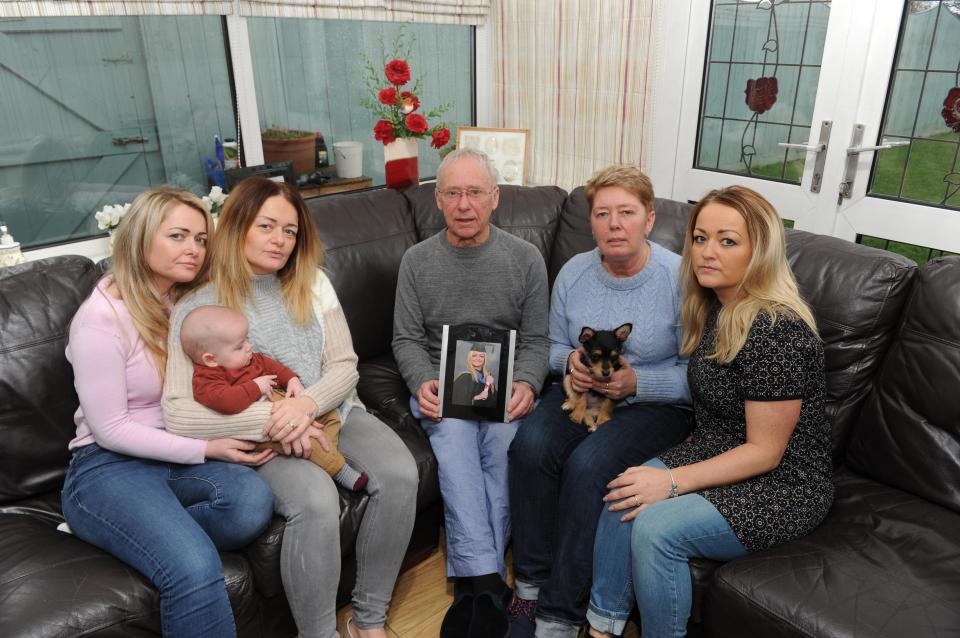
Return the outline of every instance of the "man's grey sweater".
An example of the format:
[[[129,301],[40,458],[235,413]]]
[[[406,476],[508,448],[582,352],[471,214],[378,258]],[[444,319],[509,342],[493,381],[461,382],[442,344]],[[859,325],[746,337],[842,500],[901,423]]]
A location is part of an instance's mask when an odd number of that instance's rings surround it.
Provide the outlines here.
[[[548,371],[548,283],[543,257],[532,244],[490,225],[490,238],[479,247],[459,248],[448,243],[444,230],[411,248],[405,253],[400,267],[395,306],[393,351],[403,377],[414,396],[424,382],[439,378],[439,371],[443,325],[479,324],[497,329],[518,330],[513,380],[527,382],[538,394]]]

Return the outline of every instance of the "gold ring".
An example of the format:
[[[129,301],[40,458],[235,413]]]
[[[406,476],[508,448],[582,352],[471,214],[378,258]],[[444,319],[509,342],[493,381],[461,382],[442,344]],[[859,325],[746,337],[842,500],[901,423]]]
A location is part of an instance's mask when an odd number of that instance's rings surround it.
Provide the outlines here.
[[[609,382],[605,384],[605,391],[609,391],[610,387],[610,386]]]
[[[640,495],[635,495],[634,498],[635,502],[635,506],[638,507],[643,504],[642,503],[642,502],[639,496]]]
[[[287,428],[292,428],[295,426],[295,422],[292,420],[287,424]]]

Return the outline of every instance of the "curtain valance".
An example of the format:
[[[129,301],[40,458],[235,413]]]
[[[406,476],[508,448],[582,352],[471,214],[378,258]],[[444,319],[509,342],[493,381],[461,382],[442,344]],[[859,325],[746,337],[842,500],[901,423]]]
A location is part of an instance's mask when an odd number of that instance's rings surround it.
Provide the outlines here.
[[[313,18],[388,21],[405,21],[473,25],[483,25],[490,8],[490,0],[240,0],[240,14],[245,16]]]
[[[153,15],[226,15],[233,12],[233,0],[41,0],[0,0],[0,17],[13,18],[75,16],[120,16]]]

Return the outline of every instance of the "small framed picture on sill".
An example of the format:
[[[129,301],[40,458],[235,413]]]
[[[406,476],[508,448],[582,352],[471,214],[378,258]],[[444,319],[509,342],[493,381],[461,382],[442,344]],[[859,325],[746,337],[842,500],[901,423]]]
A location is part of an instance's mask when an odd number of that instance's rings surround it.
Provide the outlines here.
[[[526,170],[529,129],[486,128],[472,127],[459,127],[457,134],[457,148],[474,148],[482,151],[490,157],[497,169],[500,177],[498,184],[524,185],[526,181]]]

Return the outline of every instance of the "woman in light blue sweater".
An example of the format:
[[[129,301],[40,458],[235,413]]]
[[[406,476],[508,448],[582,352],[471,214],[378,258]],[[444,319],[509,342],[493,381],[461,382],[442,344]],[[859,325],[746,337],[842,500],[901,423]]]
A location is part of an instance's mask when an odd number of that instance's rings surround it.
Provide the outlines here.
[[[565,398],[561,384],[555,383],[543,391],[542,400],[517,433],[510,450],[510,499],[513,522],[513,557],[517,597],[511,607],[512,637],[535,635],[539,638],[574,637],[585,619],[591,580],[594,536],[608,482],[639,459],[648,459],[685,438],[690,428],[690,398],[686,378],[686,360],[681,358],[679,256],[646,239],[655,221],[653,188],[648,177],[633,167],[612,166],[596,174],[585,186],[596,249],[573,257],[560,272],[554,286],[549,320],[551,372],[555,375],[571,374],[576,391],[594,390],[617,402],[611,420],[590,435],[584,425],[572,422],[560,406]],[[584,327],[608,331],[627,322],[634,326],[622,349],[623,366],[608,379],[594,379],[581,359],[580,333]]]

